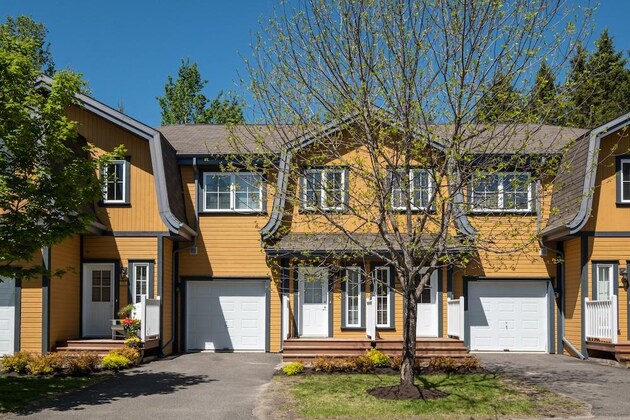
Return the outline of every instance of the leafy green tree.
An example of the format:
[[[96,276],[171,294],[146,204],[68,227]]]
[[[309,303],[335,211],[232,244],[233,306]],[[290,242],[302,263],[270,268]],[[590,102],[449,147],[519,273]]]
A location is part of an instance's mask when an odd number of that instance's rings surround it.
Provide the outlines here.
[[[623,52],[615,50],[612,38],[606,29],[596,42],[596,50],[589,56],[584,48],[580,48],[572,60],[572,68],[567,82],[571,106],[571,111],[568,116],[570,125],[587,128],[599,126],[627,111],[627,107],[630,102],[630,71],[627,67],[627,59],[623,57]]]
[[[95,174],[99,160],[89,158],[91,151],[76,133],[76,123],[67,118],[66,109],[75,102],[75,95],[84,84],[79,75],[66,71],[58,71],[45,86],[38,82],[42,66],[48,67],[53,64],[39,36],[24,36],[16,27],[25,28],[23,18],[11,19],[0,27],[0,276],[27,276],[41,269],[37,267],[28,270],[29,262],[41,247],[55,244],[74,233],[83,231],[93,216],[86,210],[101,193],[100,183]],[[37,28],[37,34],[46,33],[42,25],[33,23],[29,28]]]
[[[521,94],[515,89],[513,80],[514,74],[510,73],[506,74],[500,71],[498,71],[486,88],[482,88],[482,94],[478,104],[476,120],[483,123],[498,122],[520,122],[523,118],[523,99]]]
[[[34,60],[34,65],[47,75],[51,77],[54,73],[55,66],[50,48],[50,43],[46,42],[45,39],[48,32],[44,25],[35,21],[31,17],[25,16],[12,17],[10,15],[2,25],[5,31],[9,32],[16,38],[33,42],[37,48],[35,53],[30,58]]]
[[[217,97],[209,102],[206,96],[201,92],[208,81],[202,79],[196,63],[190,64],[189,59],[182,60],[176,81],[169,75],[166,83],[164,96],[157,98],[162,110],[162,124],[235,124],[243,121],[242,104],[234,97],[223,98],[223,93],[219,93]]]

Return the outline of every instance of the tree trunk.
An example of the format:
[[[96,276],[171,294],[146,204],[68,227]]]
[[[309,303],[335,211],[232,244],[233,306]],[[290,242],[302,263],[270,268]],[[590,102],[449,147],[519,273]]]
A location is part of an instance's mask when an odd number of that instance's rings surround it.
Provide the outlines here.
[[[409,287],[404,293],[403,299],[405,303],[404,307],[403,326],[403,340],[402,361],[400,373],[400,381],[401,385],[413,385],[414,383],[416,348],[416,335],[417,313],[417,300],[413,288]]]

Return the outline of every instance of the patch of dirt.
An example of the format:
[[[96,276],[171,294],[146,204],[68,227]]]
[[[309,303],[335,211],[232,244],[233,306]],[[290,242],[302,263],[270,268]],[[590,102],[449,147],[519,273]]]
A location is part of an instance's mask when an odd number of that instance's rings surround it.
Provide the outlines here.
[[[277,376],[272,381],[262,388],[258,395],[253,413],[255,418],[263,420],[293,420],[299,418],[294,410],[295,404],[289,391],[292,385],[296,383],[300,379],[293,377],[286,377],[283,373],[283,377]]]
[[[425,388],[415,385],[394,385],[396,386],[379,387],[368,390],[367,393],[377,398],[388,400],[415,400],[417,399],[428,400],[446,397],[448,394],[441,391]]]

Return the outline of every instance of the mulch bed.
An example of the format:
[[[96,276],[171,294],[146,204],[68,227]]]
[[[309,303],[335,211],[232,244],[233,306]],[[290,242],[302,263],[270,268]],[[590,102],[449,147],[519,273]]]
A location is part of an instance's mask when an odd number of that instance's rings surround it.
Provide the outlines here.
[[[441,398],[448,396],[450,394],[437,390],[424,388],[417,385],[402,385],[398,385],[383,387],[379,387],[368,390],[367,393],[377,398],[388,400],[415,400],[419,399],[426,400]]]

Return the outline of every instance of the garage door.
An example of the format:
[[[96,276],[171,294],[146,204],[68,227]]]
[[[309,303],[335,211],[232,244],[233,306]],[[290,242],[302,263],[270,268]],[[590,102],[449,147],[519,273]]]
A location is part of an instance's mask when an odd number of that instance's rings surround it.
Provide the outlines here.
[[[16,294],[15,283],[13,279],[3,279],[0,283],[0,356],[13,353],[15,340],[15,298]]]
[[[187,287],[186,348],[190,350],[265,351],[267,322],[266,317],[266,281],[238,281],[189,281]]]
[[[469,283],[468,294],[468,316],[470,328],[470,350],[511,351],[547,351],[548,308],[547,303],[547,281],[476,281]]]

